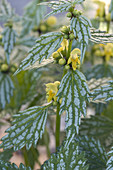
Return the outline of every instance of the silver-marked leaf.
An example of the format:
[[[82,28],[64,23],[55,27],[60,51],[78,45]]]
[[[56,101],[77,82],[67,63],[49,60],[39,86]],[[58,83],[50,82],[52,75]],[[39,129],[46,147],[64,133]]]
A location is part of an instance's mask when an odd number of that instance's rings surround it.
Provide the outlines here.
[[[103,86],[99,89],[95,89],[92,93],[92,96],[94,101],[97,100],[101,100],[99,101],[104,100],[106,102],[112,100],[113,100],[113,80],[108,81],[109,84],[105,86]]]
[[[35,45],[36,38],[32,36],[33,37],[21,37],[17,40],[16,44],[18,45],[22,45],[28,47],[33,47],[31,46]]]
[[[86,165],[86,163],[87,159],[86,161],[83,151],[81,154],[78,149],[78,145],[77,145],[74,140],[74,142],[70,143],[72,144],[68,146],[70,147],[66,147],[62,146],[60,147],[58,152],[54,154],[51,155],[50,159],[45,162],[42,166],[41,169],[44,170],[72,170],[70,169],[75,170],[88,170],[88,165]]]
[[[107,150],[112,146],[113,142],[113,121],[110,119],[104,116],[100,116],[100,115],[98,116],[91,116],[90,118],[86,118],[82,119],[81,125],[80,128],[80,134],[82,135],[86,135],[92,137],[93,137],[100,140],[101,144],[103,144],[103,145]]]
[[[7,0],[2,0],[1,4],[0,5],[0,21],[7,21],[7,19],[12,17],[14,13],[13,9],[12,9],[10,4],[9,4]]]
[[[112,170],[113,168],[113,146],[109,152],[108,153],[109,158],[110,157],[107,162],[106,166],[107,166],[106,170]]]
[[[7,61],[8,65],[10,61],[10,58],[9,57],[14,47],[14,45],[16,41],[16,33],[14,29],[13,31],[13,29],[9,27],[5,27],[5,28],[2,34],[3,34],[2,42],[4,45],[4,49],[6,53]]]
[[[84,150],[85,154],[86,159],[87,157],[87,162],[89,165],[89,170],[104,170],[106,167],[107,157],[107,153],[106,153],[104,148],[101,146],[100,142],[95,140],[94,138],[90,138],[86,136],[82,135],[84,136],[79,136],[75,137],[75,142],[77,142],[79,146],[79,149],[82,153]]]
[[[89,80],[93,78],[98,79],[105,77],[111,77],[112,79],[113,75],[113,66],[108,64],[99,64],[94,66],[91,68],[87,70],[89,71],[86,71],[85,75],[87,80]]]
[[[40,61],[38,62],[41,63],[43,59],[48,59],[52,54],[55,50],[55,49],[59,47],[63,39],[63,35],[61,33],[57,32],[53,32],[45,34],[41,36],[40,37],[36,42],[38,43],[29,51],[29,52],[28,56],[22,61],[19,68],[16,72],[15,74],[16,74],[22,70],[23,70],[29,66],[34,64],[36,61]]]
[[[91,33],[91,37],[90,40],[95,43],[113,43],[113,34],[108,34],[106,31],[102,31],[98,29],[92,28],[90,29]]]
[[[23,27],[21,35],[23,35],[27,34],[36,26],[38,27],[40,23],[43,18],[45,13],[46,13],[46,7],[44,6],[37,6],[37,4],[41,1],[39,0],[34,0],[30,2],[26,5],[28,6],[25,6],[24,10],[23,21],[22,23]]]
[[[68,11],[70,7],[74,6],[75,4],[79,4],[83,2],[85,0],[72,0],[74,1],[70,0],[66,1],[68,0],[61,0],[59,1],[44,2],[39,4],[40,5],[47,5],[54,10],[45,16],[47,17],[51,15],[57,14],[63,12],[67,12]]]
[[[87,44],[88,46],[88,41],[91,36],[90,33],[90,27],[92,26],[90,21],[85,17],[81,15],[82,16],[77,17],[73,17],[71,20],[70,27],[71,30],[73,30],[75,36],[80,44],[81,52],[81,62],[83,62],[84,57],[86,49]]]
[[[4,108],[7,102],[8,104],[10,102],[10,98],[13,94],[14,86],[12,81],[10,77],[10,76],[4,73],[1,73],[0,71],[0,104],[2,108]]]
[[[86,113],[86,101],[89,101],[89,97],[90,91],[89,93],[88,85],[87,85],[85,77],[80,71],[76,70],[77,71],[68,71],[63,78],[60,84],[58,93],[57,94],[58,98],[58,102],[61,98],[62,100],[62,102],[60,106],[60,114],[65,111],[66,111],[66,129],[68,138],[72,137],[71,138],[70,140],[72,140],[73,137],[72,136],[76,134],[74,133],[78,133],[79,129],[80,122],[81,120],[81,116],[84,115],[85,117]]]
[[[102,86],[108,85],[108,83],[106,83],[112,79],[109,77],[102,77],[104,78],[97,79],[93,78],[88,81],[87,80],[88,86],[91,92],[95,90],[96,89],[100,88]]]
[[[5,162],[7,161],[0,160],[0,170],[31,170],[31,168],[30,167],[26,167],[21,163],[19,166],[19,168],[16,164],[12,163],[12,164],[9,162]]]
[[[46,107],[47,109],[48,105],[46,106],[41,106],[43,107],[37,106],[33,107],[26,109],[28,110],[21,111],[16,115],[13,117],[15,118],[13,122],[12,121],[12,126],[5,131],[8,133],[8,134],[4,136],[1,140],[2,140],[0,147],[6,149],[14,147],[14,151],[18,150],[22,148],[26,145],[27,150],[29,150],[33,143],[34,147],[36,147],[38,139],[42,137],[42,135],[44,132],[47,116],[47,112]]]
[[[113,0],[111,0],[110,6],[109,7],[109,11],[111,14],[111,20],[113,20]]]

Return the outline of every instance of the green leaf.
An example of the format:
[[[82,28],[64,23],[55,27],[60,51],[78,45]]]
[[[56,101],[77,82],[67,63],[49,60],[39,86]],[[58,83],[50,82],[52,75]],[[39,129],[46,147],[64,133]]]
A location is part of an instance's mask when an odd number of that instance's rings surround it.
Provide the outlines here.
[[[14,47],[14,45],[16,41],[16,35],[17,37],[15,30],[13,30],[13,29],[9,27],[5,27],[5,28],[2,34],[3,34],[2,42],[4,45],[4,49],[6,53],[7,61],[8,65],[10,61],[9,56],[11,53]]]
[[[113,141],[112,137],[113,131],[113,121],[108,118],[104,116],[91,116],[90,118],[86,118],[82,119],[81,125],[80,128],[80,134],[82,135],[86,135],[91,137],[91,136],[95,138],[100,140],[100,141],[104,146],[107,150],[112,146]]]
[[[16,43],[17,45],[21,45],[29,47],[33,47],[31,46],[35,45],[36,38],[32,36],[33,37],[27,37],[23,36],[25,37],[19,37],[19,38]]]
[[[10,18],[12,17],[14,13],[13,9],[12,9],[10,4],[9,4],[7,0],[2,0],[1,4],[0,5],[0,21],[5,21],[5,22]]]
[[[8,101],[8,104],[10,102],[10,98],[13,94],[14,86],[12,81],[9,75],[8,75],[4,73],[1,73],[0,71],[0,104],[3,109]]]
[[[41,5],[49,5],[47,6],[53,9],[53,11],[49,13],[46,17],[50,16],[51,15],[58,14],[59,13],[68,11],[70,7],[74,6],[75,4],[79,4],[83,2],[85,0],[72,0],[74,1],[68,0],[69,1],[65,0],[60,0],[59,2],[57,1],[45,2],[38,4]]]
[[[41,63],[43,59],[48,59],[52,54],[55,50],[55,49],[59,47],[63,39],[63,35],[61,33],[57,32],[50,32],[52,33],[48,33],[43,35],[37,40],[37,44],[30,50],[28,55],[21,63],[19,68],[16,72],[15,74],[16,74],[22,70],[23,70],[29,66],[33,64],[37,61],[39,61],[39,63]]]
[[[113,0],[111,0],[110,6],[109,7],[109,11],[111,14],[111,20],[113,20]]]
[[[92,28],[90,29],[91,33],[91,39],[90,40],[95,43],[105,43],[103,44],[108,43],[113,43],[113,34],[108,34],[106,31],[102,31],[98,29]]]
[[[74,34],[81,46],[81,62],[83,62],[84,57],[86,49],[87,44],[88,46],[88,41],[91,36],[90,33],[90,27],[92,26],[90,21],[85,17],[81,15],[82,16],[77,17],[73,17],[71,20],[70,27],[71,30],[73,30]]]
[[[26,148],[23,148],[22,150],[24,157],[25,161],[24,159],[25,163],[25,165],[30,166],[33,170],[36,162],[38,163],[39,156],[39,152],[38,152],[37,148],[31,147],[29,151],[26,150]]]
[[[93,93],[92,91],[92,96],[94,101],[97,100],[101,100],[99,101],[104,100],[106,102],[112,100],[113,100],[113,80],[109,81],[108,80],[109,85],[103,86],[99,89],[95,89]]]
[[[49,160],[44,163],[41,168],[41,170],[54,170],[52,169],[57,170],[62,169],[62,170],[66,169],[64,170],[78,170],[76,169],[83,170],[88,170],[88,165],[86,165],[86,160],[84,156],[84,152],[80,153],[78,149],[78,145],[74,142],[72,142],[69,146],[69,147],[62,146],[60,147],[58,152],[56,154],[52,154]]]
[[[11,149],[9,150],[5,150],[7,151],[0,152],[0,160],[9,161],[9,159],[13,156],[13,152],[15,152]]]
[[[38,139],[42,137],[42,135],[44,132],[47,116],[47,111],[46,109],[49,105],[45,106],[41,106],[43,107],[37,106],[36,106],[26,109],[28,110],[21,111],[16,115],[14,116],[15,120],[12,122],[12,126],[5,131],[8,133],[8,134],[4,136],[1,140],[3,141],[0,146],[2,148],[6,149],[14,147],[14,151],[16,151],[22,148],[26,145],[26,149],[29,150],[33,143],[34,147],[36,147]]]
[[[97,65],[96,65],[89,69],[88,70],[85,74],[85,75],[88,81],[89,80],[93,78],[98,79],[105,77],[113,77],[113,66],[108,64],[99,64]]]
[[[83,150],[85,153],[85,157],[87,158],[87,162],[89,165],[89,170],[104,170],[106,167],[107,157],[107,153],[106,153],[104,148],[101,146],[100,142],[95,140],[94,138],[90,138],[86,136],[77,136],[75,139],[75,143],[76,141],[79,145],[79,151],[80,149],[82,153]]]
[[[22,163],[19,165],[19,169],[17,165],[13,163],[12,165],[10,162],[5,162],[7,161],[0,160],[0,169],[3,170],[31,170],[31,168],[29,167],[25,167]]]
[[[80,71],[76,70],[77,71],[70,71],[66,73],[62,80],[60,84],[58,93],[57,94],[58,98],[58,102],[61,98],[62,100],[62,102],[60,106],[60,114],[65,111],[66,111],[66,128],[68,139],[72,134],[72,136],[76,134],[74,133],[77,132],[78,134],[79,128],[81,117],[83,114],[85,117],[86,113],[86,101],[89,101],[89,91],[88,86],[86,82],[86,80],[84,76]],[[71,140],[70,138],[69,140]]]
[[[25,5],[24,12],[23,21],[22,26],[23,24],[23,29],[21,34],[24,35],[28,34],[36,25],[38,27],[40,23],[43,18],[45,13],[46,13],[46,7],[42,6],[37,6],[37,4],[41,1],[39,0],[33,0],[33,1],[28,3],[26,7]]]
[[[112,170],[113,168],[113,148],[112,146],[111,151],[108,152],[108,156],[110,156],[110,158],[108,160],[106,166],[107,164],[107,166],[106,170]]]

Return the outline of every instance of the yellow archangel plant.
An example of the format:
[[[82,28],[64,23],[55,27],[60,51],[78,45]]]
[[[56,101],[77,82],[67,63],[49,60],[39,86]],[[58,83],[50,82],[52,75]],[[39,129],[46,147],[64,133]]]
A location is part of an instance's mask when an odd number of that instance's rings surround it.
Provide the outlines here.
[[[73,70],[76,70],[77,68],[80,64],[80,56],[81,52],[80,49],[76,48],[70,52],[70,53],[68,56],[69,46],[68,40],[64,39],[61,44],[61,47],[55,52],[54,52],[52,56],[53,56],[53,58],[57,60],[57,59],[59,60],[59,64],[63,65],[67,65],[71,66]]]

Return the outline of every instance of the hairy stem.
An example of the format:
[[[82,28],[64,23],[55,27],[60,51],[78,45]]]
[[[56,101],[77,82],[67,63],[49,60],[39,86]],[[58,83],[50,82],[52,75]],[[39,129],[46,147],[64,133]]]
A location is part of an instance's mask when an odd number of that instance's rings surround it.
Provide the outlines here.
[[[56,150],[57,148],[60,144],[60,117],[59,113],[60,109],[60,104],[58,102],[57,107],[56,120]]]

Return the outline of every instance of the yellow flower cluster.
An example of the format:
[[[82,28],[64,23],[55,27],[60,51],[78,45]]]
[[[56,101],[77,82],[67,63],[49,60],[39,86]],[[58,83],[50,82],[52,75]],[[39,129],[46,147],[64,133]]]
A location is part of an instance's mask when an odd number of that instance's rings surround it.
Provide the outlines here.
[[[51,102],[53,100],[55,103],[57,100],[57,99],[56,95],[58,91],[58,86],[59,88],[60,82],[58,81],[53,82],[55,83],[50,83],[46,84],[46,92],[47,96],[46,94],[47,100],[47,102]]]
[[[94,48],[96,51],[95,50],[95,55],[99,57],[105,57],[106,62],[108,62],[110,59],[110,57],[113,57],[113,44],[112,43],[108,43],[105,45],[103,44],[95,45]]]
[[[80,56],[81,52],[80,49],[76,48],[71,52],[69,58],[66,57],[68,52],[68,48],[69,44],[68,45],[68,40],[64,39],[61,44],[61,46],[57,51],[52,54],[54,55],[52,55],[54,59],[57,59],[58,58],[60,62],[62,58],[63,60],[62,61],[63,65],[66,64],[66,65],[70,65],[71,63],[73,70],[76,70],[78,66],[79,64],[80,66]],[[64,59],[64,63],[63,61]]]

